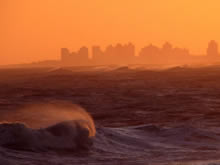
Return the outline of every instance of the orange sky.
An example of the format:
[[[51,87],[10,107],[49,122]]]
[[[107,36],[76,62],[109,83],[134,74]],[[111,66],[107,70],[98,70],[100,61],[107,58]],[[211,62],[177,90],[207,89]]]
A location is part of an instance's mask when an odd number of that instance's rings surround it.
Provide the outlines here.
[[[117,42],[126,43],[130,41],[134,43],[138,49],[152,42],[160,47],[166,40],[180,47],[186,47],[190,49],[192,53],[204,53],[209,40],[214,39],[220,42],[220,1],[218,0],[0,0],[0,64],[19,63],[50,59],[59,59],[60,47],[68,47],[73,51],[84,45],[88,46],[95,45],[100,45],[103,47],[109,44],[116,44]]]

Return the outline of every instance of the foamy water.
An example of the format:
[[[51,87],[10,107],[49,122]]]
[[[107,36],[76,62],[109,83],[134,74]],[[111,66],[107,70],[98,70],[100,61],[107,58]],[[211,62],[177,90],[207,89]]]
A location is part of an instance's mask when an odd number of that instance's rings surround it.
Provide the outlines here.
[[[22,150],[19,148],[14,149],[2,146],[0,149],[2,159],[10,164],[66,164],[124,164],[144,164],[148,163],[153,164],[179,164],[177,163],[186,164],[211,164],[211,162],[218,162],[220,154],[218,151],[220,148],[220,137],[215,130],[212,131],[183,126],[172,128],[162,128],[151,125],[143,125],[143,126],[120,128],[107,128],[105,127],[97,128],[97,133],[94,139],[89,139],[93,142],[88,144],[88,139],[79,141],[75,140],[75,136],[70,136],[67,132],[68,137],[60,137],[60,144],[49,139],[45,144],[42,140],[40,143],[47,147],[50,146],[50,150]],[[77,147],[68,140],[72,139],[78,145],[85,145],[88,147]],[[35,142],[31,141],[35,146]],[[61,130],[65,132],[65,129]],[[49,138],[47,136],[43,138]]]
[[[81,107],[67,103],[59,103],[57,104],[41,104],[28,106],[14,113],[8,118],[10,122],[0,124],[0,164],[5,165],[24,165],[22,164],[39,165],[82,164],[172,164],[210,164],[214,163],[218,164],[220,153],[220,136],[218,128],[208,129],[187,124],[183,125],[178,125],[171,127],[167,127],[156,125],[142,125],[130,127],[111,128],[100,126],[96,128],[92,117]],[[22,114],[23,118],[17,121],[17,117]],[[14,119],[18,122],[13,122]]]

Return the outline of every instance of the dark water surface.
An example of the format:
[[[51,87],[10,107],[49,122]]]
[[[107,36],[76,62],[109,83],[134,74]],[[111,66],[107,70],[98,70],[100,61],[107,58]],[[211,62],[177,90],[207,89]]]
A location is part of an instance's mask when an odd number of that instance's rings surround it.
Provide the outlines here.
[[[5,165],[9,164],[22,165],[31,164],[40,165],[96,164],[215,164],[220,164],[220,67],[216,66],[214,67],[192,68],[184,68],[178,67],[165,70],[152,71],[141,68],[115,68],[109,67],[101,68],[76,68],[54,69],[47,68],[41,69],[5,69],[0,70],[0,109],[1,113],[0,118],[1,121],[21,122],[27,122],[30,127],[32,123],[36,123],[40,120],[45,123],[49,120],[34,116],[31,119],[25,115],[17,113],[17,110],[35,104],[49,103],[53,104],[60,100],[79,105],[89,112],[93,118],[96,126],[96,136],[89,140],[85,140],[88,135],[84,130],[79,134],[86,138],[82,141],[76,143],[88,144],[88,150],[80,150],[81,147],[77,148],[71,140],[73,150],[69,150],[67,142],[67,151],[61,144],[68,141],[64,138],[58,140],[53,137],[49,136],[50,142],[54,140],[54,145],[59,147],[50,147],[47,151],[48,146],[46,142],[39,145],[40,149],[35,149],[35,144],[39,137],[45,139],[47,132],[39,135],[39,128],[32,128],[21,124],[16,125],[10,124],[10,132],[7,125],[0,124],[0,164]],[[19,147],[15,148],[5,145],[5,140],[18,136],[21,131],[17,134],[18,127],[30,136],[34,139],[26,148]],[[69,127],[65,126],[60,129],[69,131]],[[76,136],[69,133],[67,137],[73,136],[74,141]],[[45,111],[43,108],[39,108],[39,112]],[[55,111],[52,115],[57,114]]]

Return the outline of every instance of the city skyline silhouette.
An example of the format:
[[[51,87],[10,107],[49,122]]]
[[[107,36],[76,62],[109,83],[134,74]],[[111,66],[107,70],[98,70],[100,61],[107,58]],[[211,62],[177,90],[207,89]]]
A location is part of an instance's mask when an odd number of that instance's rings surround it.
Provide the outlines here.
[[[119,64],[123,65],[130,64],[188,64],[199,63],[220,62],[220,56],[218,48],[218,44],[215,40],[211,40],[208,44],[206,51],[203,55],[194,55],[190,53],[189,49],[176,47],[168,42],[165,43],[160,47],[150,44],[142,48],[136,52],[134,44],[130,42],[126,44],[119,43],[115,45],[108,45],[105,49],[101,49],[101,47],[96,45],[91,47],[91,51],[89,55],[89,48],[85,46],[81,47],[78,51],[72,52],[67,48],[61,48],[61,63],[68,66],[75,65],[79,66],[82,65],[100,65]]]

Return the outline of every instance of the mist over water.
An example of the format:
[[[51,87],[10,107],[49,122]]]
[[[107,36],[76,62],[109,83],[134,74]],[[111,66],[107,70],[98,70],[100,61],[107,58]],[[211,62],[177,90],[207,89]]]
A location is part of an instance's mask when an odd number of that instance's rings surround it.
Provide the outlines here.
[[[40,103],[28,105],[26,105],[22,108],[8,113],[7,114],[5,118],[5,122],[16,122],[23,123],[29,127],[34,129],[45,128],[61,122],[68,121],[79,121],[82,123],[86,123],[83,125],[87,125],[87,126],[89,130],[90,136],[95,136],[96,131],[94,122],[91,116],[81,107],[77,105],[73,104],[63,101],[53,101],[49,103]]]

